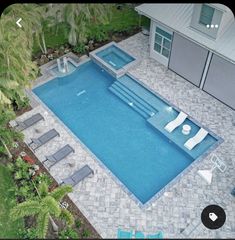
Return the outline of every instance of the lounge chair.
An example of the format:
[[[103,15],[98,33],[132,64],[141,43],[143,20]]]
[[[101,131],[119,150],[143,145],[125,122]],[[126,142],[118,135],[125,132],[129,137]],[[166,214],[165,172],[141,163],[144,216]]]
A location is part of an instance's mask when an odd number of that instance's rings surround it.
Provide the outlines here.
[[[39,113],[35,114],[29,118],[23,121],[16,121],[17,125],[16,126],[16,130],[17,130],[21,131],[26,129],[35,124],[41,120],[45,120],[43,116]]]
[[[200,129],[196,134],[196,135],[186,141],[184,145],[188,150],[191,150],[198,144],[206,137],[208,133],[205,129],[201,128]]]
[[[69,155],[70,153],[75,152],[73,148],[68,144],[66,145],[65,146],[61,148],[53,154],[48,156],[44,156],[47,158],[41,163],[43,163],[47,161],[51,163],[49,167],[47,168],[49,169],[57,163]]]
[[[188,115],[181,111],[176,118],[167,124],[167,125],[163,128],[169,132],[171,132],[176,128],[179,126],[184,122]]]
[[[160,231],[155,234],[149,234],[145,237],[148,239],[163,239],[163,233]]]
[[[63,179],[61,185],[64,184],[68,185],[72,185],[72,187],[73,187],[80,182],[85,178],[91,174],[94,174],[94,171],[87,165],[84,166],[78,170],[71,176],[70,176],[67,178]]]
[[[28,145],[33,151],[40,147],[41,146],[48,142],[52,139],[57,136],[60,136],[58,132],[54,129],[52,129],[42,135],[38,138],[31,138],[31,142]],[[32,145],[35,145],[33,148]]]
[[[118,231],[117,238],[120,239],[131,239],[133,235],[133,231],[132,230],[128,231],[124,231],[119,228],[118,227]]]
[[[137,239],[144,239],[145,237],[144,233],[143,233],[140,231],[135,231],[135,233],[134,237]]]

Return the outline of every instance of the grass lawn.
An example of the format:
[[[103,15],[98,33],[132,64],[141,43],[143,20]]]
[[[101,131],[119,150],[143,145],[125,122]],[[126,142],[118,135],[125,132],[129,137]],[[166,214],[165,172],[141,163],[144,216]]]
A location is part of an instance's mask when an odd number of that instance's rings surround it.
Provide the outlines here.
[[[14,183],[10,173],[8,169],[0,163],[0,215],[0,238],[17,238],[18,236],[18,230],[23,228],[23,220],[21,219],[14,222],[11,221],[9,217],[9,213],[11,208],[16,205],[16,201],[15,199],[14,192],[8,190],[14,187]]]

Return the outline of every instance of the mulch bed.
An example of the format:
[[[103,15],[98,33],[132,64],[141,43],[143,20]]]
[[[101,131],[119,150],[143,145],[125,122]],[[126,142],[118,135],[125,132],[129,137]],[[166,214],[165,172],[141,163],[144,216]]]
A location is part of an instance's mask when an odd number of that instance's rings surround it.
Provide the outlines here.
[[[77,207],[68,196],[65,196],[63,200],[69,204],[68,209],[73,215],[75,220],[78,219],[80,220],[81,224],[80,228],[73,227],[73,228],[78,234],[78,236],[82,236],[83,231],[85,230],[89,231],[90,235],[86,238],[100,239],[101,237],[96,231],[79,209]],[[51,176],[47,170],[41,163],[34,154],[28,147],[24,142],[18,142],[19,146],[16,148],[11,149],[11,152],[13,156],[13,159],[15,159],[19,156],[21,152],[25,152],[26,153],[28,157],[26,159],[31,158],[40,168],[40,172],[45,173],[50,176],[50,177],[53,181],[51,185],[50,186],[50,190],[51,190],[57,187],[58,185],[54,178]],[[36,225],[36,222],[34,217],[27,217],[25,220],[26,227],[32,227]],[[52,227],[50,225],[49,227],[47,237],[48,238],[53,239],[57,239],[58,237],[53,231]],[[56,223],[59,227],[60,230],[64,226],[62,222],[54,219]]]

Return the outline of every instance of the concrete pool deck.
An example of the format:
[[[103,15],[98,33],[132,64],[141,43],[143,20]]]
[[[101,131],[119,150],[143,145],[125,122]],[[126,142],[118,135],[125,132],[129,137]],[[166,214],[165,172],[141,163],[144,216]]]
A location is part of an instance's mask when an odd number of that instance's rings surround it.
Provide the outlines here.
[[[213,171],[213,179],[210,186],[196,173],[200,169],[211,169],[210,154],[196,165],[173,185],[168,191],[145,208],[140,208],[136,203],[120,186],[89,152],[85,148],[75,136],[55,117],[51,113],[47,108],[32,98],[34,109],[20,116],[18,120],[26,118],[39,111],[44,117],[46,121],[41,121],[34,126],[23,131],[25,135],[25,142],[29,142],[30,137],[37,137],[53,127],[60,133],[60,137],[55,138],[47,144],[36,150],[35,154],[40,161],[44,161],[44,156],[53,153],[62,146],[68,143],[75,149],[75,153],[70,155],[50,169],[50,174],[58,181],[70,175],[76,170],[87,163],[95,172],[94,176],[85,180],[74,187],[74,192],[68,195],[103,238],[116,238],[119,227],[125,230],[136,230],[141,231],[145,234],[152,234],[159,230],[163,231],[165,238],[235,238],[235,215],[234,206],[235,200],[230,193],[235,183],[235,176],[234,172],[235,166],[235,127],[233,117],[233,110],[201,90],[149,57],[148,44],[148,38],[140,33],[118,43],[125,49],[141,60],[140,64],[128,71],[152,90],[157,92],[225,140],[213,152],[226,163],[228,169],[223,173],[217,170]],[[201,212],[208,204],[217,204],[224,208],[227,217],[224,226],[217,230],[210,230],[204,227],[200,220]],[[43,65],[42,69],[44,74],[41,78],[35,81],[34,86],[53,78],[44,71],[49,66]]]

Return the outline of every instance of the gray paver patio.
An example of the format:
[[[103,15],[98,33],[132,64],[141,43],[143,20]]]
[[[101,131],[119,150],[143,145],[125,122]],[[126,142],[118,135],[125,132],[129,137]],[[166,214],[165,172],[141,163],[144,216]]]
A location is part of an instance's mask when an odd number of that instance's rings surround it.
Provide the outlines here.
[[[140,33],[118,43],[124,48],[142,60],[139,64],[129,72],[141,81],[148,87],[157,92],[217,134],[225,140],[213,151],[227,164],[227,170],[223,173],[215,169],[213,176],[212,184],[208,185],[196,172],[200,169],[211,169],[210,155],[193,167],[190,171],[171,187],[167,193],[155,200],[145,208],[140,208],[133,199],[128,196],[117,183],[88,151],[84,147],[76,137],[56,118],[50,112],[46,107],[40,104],[34,106],[33,110],[22,115],[17,119],[22,120],[39,111],[46,119],[36,125],[24,131],[25,141],[29,142],[30,137],[37,137],[53,127],[60,133],[60,137],[56,137],[49,143],[39,148],[35,153],[40,161],[45,160],[44,156],[53,153],[65,144],[69,143],[75,150],[75,153],[70,155],[51,168],[50,174],[59,182],[87,163],[95,172],[94,176],[86,179],[75,187],[73,193],[69,194],[70,197],[102,237],[109,238],[116,238],[118,227],[126,230],[133,229],[142,231],[148,235],[162,229],[165,238],[187,238],[202,237],[215,238],[220,237],[235,238],[235,222],[234,199],[230,194],[231,189],[235,186],[235,127],[232,123],[234,114],[232,110],[211,96],[199,89],[154,60],[149,58],[148,43],[148,38]],[[208,205],[213,203],[221,205],[225,209],[227,216],[226,223],[221,229],[210,231],[201,224],[200,217],[202,209]]]

